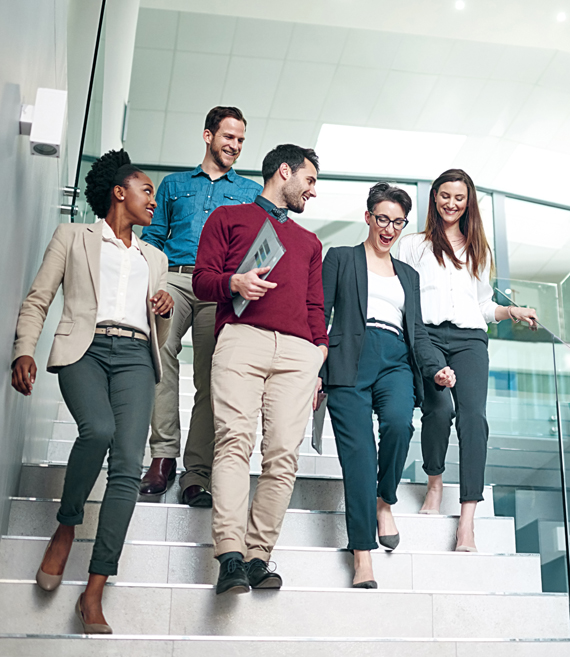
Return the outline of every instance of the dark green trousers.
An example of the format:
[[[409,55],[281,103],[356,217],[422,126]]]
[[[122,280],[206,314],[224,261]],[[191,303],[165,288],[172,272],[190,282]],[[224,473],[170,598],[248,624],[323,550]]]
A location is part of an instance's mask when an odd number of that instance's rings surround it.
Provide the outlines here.
[[[72,449],[68,463],[61,503],[57,518],[60,523],[68,526],[82,524],[85,503],[101,470],[105,457],[108,453],[107,486],[100,510],[97,532],[89,572],[106,576],[115,575],[130,520],[137,500],[144,452],[154,400],[155,378],[149,343],[135,338],[96,336],[89,349],[79,361],[63,368],[58,373],[61,393],[78,427],[79,435]]]

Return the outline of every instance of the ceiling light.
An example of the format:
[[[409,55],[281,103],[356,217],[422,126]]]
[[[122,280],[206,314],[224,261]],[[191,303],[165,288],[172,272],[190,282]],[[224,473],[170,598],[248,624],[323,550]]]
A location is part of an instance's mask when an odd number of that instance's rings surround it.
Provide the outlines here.
[[[564,12],[559,12],[556,18],[558,22],[562,22],[566,21],[567,17],[566,13]]]
[[[465,0],[457,0],[455,3],[455,8],[458,10],[462,10],[465,8],[466,4],[464,1]]]
[[[315,147],[318,154],[322,171],[355,174],[433,179],[443,171],[449,168],[466,140],[466,136],[431,132],[420,132],[327,124],[323,124]]]

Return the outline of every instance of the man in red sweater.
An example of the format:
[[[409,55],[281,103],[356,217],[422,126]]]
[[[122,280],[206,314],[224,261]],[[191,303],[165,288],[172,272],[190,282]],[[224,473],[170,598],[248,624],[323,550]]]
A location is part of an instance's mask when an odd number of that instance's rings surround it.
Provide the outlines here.
[[[318,158],[313,150],[288,144],[276,147],[264,159],[262,169],[265,187],[254,203],[217,208],[207,221],[201,235],[193,278],[194,290],[199,299],[217,302],[215,333],[218,339],[212,362],[211,390],[215,429],[215,448],[212,477],[214,554],[221,564],[216,593],[232,590],[242,593],[252,588],[281,588],[282,578],[266,566],[278,537],[294,485],[298,452],[309,416],[319,370],[327,356],[328,340],[324,317],[321,243],[314,234],[302,228],[286,215],[288,210],[301,214],[309,198],[317,196],[314,190],[318,172]],[[266,280],[261,278],[268,268],[254,269],[244,274],[235,273],[262,226],[268,217],[286,251]],[[263,417],[262,470],[248,516],[249,482],[249,460],[255,444],[257,423],[260,409]],[[250,302],[239,318],[235,315],[232,300],[238,294]]]

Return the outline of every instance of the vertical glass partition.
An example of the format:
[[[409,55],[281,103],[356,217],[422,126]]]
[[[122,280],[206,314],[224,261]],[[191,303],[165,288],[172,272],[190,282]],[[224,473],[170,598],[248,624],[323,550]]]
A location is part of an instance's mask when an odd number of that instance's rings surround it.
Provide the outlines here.
[[[83,134],[83,140],[81,152],[79,158],[76,184],[79,192],[74,202],[78,209],[73,221],[80,223],[92,223],[97,219],[85,199],[85,177],[95,159],[102,154],[101,147],[103,100],[104,68],[106,23],[106,14],[103,6],[102,10],[101,27],[97,43],[90,90],[89,105],[86,112]]]
[[[570,345],[557,338],[553,338],[553,345],[556,379],[557,409],[557,430],[560,461],[561,497],[555,508],[558,512],[557,517],[550,521],[543,531],[543,547],[541,554],[543,577],[546,573],[554,590],[569,591],[570,566],[570,543],[569,522],[570,508],[569,503],[570,487]]]

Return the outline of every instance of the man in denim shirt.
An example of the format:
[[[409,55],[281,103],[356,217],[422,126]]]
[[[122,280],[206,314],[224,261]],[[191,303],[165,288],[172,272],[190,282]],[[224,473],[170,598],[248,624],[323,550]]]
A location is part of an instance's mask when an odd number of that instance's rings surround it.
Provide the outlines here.
[[[215,107],[207,114],[203,136],[206,146],[206,154],[201,165],[190,172],[175,173],[165,177],[159,187],[156,198],[157,204],[151,226],[145,228],[142,234],[144,240],[165,252],[169,259],[168,291],[176,302],[169,337],[161,351],[163,377],[156,390],[150,442],[152,463],[141,483],[141,495],[162,495],[174,479],[176,471],[176,458],[180,455],[179,368],[178,356],[182,347],[181,340],[191,326],[194,354],[194,383],[196,392],[184,457],[185,473],[180,477],[181,501],[192,506],[211,507],[210,478],[213,456],[214,430],[210,396],[210,378],[211,360],[215,345],[214,332],[216,303],[199,301],[193,293],[192,278],[200,234],[207,219],[218,206],[252,203],[262,190],[261,185],[236,174],[232,167],[239,156],[245,139],[246,121],[238,107]]]

